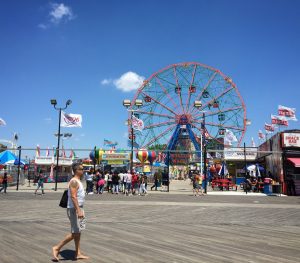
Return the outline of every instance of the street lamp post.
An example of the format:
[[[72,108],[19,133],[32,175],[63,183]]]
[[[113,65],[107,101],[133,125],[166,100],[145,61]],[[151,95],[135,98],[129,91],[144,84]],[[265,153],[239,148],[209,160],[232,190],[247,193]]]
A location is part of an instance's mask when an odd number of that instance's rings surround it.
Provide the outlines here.
[[[202,165],[203,165],[204,182],[204,192],[207,193],[207,170],[206,161],[207,151],[205,135],[205,113],[206,112],[202,111],[202,116],[203,120],[201,126],[202,133],[201,134],[201,171],[202,173]],[[200,101],[195,101],[194,103],[194,107],[198,109],[202,107],[202,102]],[[202,151],[204,145],[203,162],[202,164],[202,152]]]
[[[57,133],[58,140],[56,152],[57,157],[56,160],[56,168],[55,185],[55,191],[57,191],[58,174],[59,156],[60,138],[63,135],[60,133],[61,125],[61,111],[66,109],[72,102],[71,100],[67,100],[65,107],[56,107],[57,103],[56,99],[51,99],[51,106],[52,104],[54,108],[59,111],[59,118],[58,131],[58,135]]]
[[[131,109],[128,109],[129,107],[134,105],[138,107],[141,107],[143,105],[143,101],[138,99],[136,100],[135,101],[133,105],[130,100],[126,99],[124,100],[123,101],[123,106],[127,108],[127,110],[131,112],[130,117],[131,115],[130,119],[131,135],[131,149],[130,166],[130,171],[132,174],[133,170],[133,153],[134,135],[134,131],[132,123],[133,115],[135,110]]]

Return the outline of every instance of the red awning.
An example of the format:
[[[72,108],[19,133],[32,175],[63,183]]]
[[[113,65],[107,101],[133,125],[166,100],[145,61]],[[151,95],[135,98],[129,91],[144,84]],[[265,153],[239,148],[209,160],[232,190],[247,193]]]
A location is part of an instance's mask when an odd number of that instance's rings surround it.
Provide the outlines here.
[[[287,158],[288,161],[292,162],[295,167],[300,167],[300,158]]]

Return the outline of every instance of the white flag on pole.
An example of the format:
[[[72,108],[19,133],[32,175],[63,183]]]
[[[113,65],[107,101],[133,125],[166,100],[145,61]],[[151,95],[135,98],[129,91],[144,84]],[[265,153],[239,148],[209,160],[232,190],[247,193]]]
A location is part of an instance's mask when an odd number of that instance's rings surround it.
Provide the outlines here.
[[[233,142],[237,142],[238,141],[237,138],[231,130],[227,129],[226,128],[224,139],[224,143],[227,145],[232,145]]]
[[[297,109],[288,107],[280,105],[278,107],[278,114],[279,116],[283,116],[288,120],[298,121],[297,120],[296,116],[295,114],[296,110]]]
[[[82,115],[80,114],[68,114],[64,112],[62,112],[61,121],[61,126],[64,127],[82,127]]]
[[[6,122],[1,118],[0,119],[0,126],[6,126]]]

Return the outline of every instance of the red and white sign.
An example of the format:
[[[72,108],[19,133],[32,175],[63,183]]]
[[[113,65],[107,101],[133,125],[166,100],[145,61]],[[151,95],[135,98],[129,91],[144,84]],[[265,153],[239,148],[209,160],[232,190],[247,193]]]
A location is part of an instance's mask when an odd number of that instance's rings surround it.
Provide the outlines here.
[[[61,121],[61,126],[64,127],[82,127],[82,115],[78,114],[68,114],[64,112],[62,112]]]
[[[295,113],[296,109],[295,108],[291,108],[280,105],[278,107],[278,114],[279,116],[283,116],[286,117],[287,120],[290,120],[297,121]]]
[[[282,136],[283,147],[300,147],[300,133],[283,133]]]
[[[287,121],[286,117],[282,116],[271,115],[271,118],[272,124],[280,125],[284,126],[288,126],[288,119]]]

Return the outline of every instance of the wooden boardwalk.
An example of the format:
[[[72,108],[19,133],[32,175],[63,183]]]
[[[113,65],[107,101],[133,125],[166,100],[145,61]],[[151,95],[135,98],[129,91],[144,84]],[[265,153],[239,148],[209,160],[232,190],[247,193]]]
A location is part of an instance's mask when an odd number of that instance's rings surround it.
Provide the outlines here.
[[[82,250],[92,258],[86,262],[228,262],[299,262],[300,254],[300,197],[242,197],[216,196],[194,197],[189,194],[181,195],[162,193],[149,195],[145,197],[134,196],[128,197],[121,195],[117,196],[109,194],[88,196],[86,202],[85,209],[88,220],[87,230],[82,234]],[[0,193],[0,205],[1,209],[0,222],[0,263],[37,262],[51,262],[51,247],[59,241],[69,230],[69,225],[65,210],[57,206],[61,193],[48,193],[44,196],[35,196],[31,193],[21,193],[11,192],[6,195]],[[64,262],[72,261],[73,257],[74,244],[70,243],[65,247],[60,256]]]

